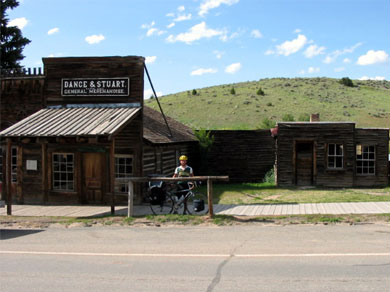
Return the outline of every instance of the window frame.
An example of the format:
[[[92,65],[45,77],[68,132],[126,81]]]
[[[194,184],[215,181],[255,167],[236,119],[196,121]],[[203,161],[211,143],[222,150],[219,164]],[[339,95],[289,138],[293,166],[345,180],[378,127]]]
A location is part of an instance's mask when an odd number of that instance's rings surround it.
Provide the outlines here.
[[[356,164],[356,172],[355,170],[356,175],[361,176],[375,176],[376,174],[376,156],[377,158],[376,151],[376,145],[368,144],[361,144],[357,143],[355,148],[356,150],[356,154],[355,158]],[[364,173],[365,172],[360,173],[358,172],[358,168],[360,168],[363,170],[366,168],[369,172],[370,167],[375,172],[371,173],[370,172]],[[368,147],[368,153],[367,151],[368,158],[363,158],[364,150],[363,152],[364,147]],[[360,158],[358,158],[358,146],[361,146],[361,152],[360,156],[363,156]],[[371,153],[375,154],[373,159],[369,158],[369,157]],[[374,151],[370,153],[370,147],[373,147]],[[362,162],[362,166],[358,167],[358,162]],[[368,162],[368,166],[364,167],[364,162]],[[370,162],[373,162],[374,165],[372,166],[369,165]]]
[[[333,142],[327,144],[327,158],[326,156],[327,162],[327,169],[330,170],[344,170],[344,144],[342,143]],[[337,145],[341,146],[342,154],[337,154],[337,147],[334,148],[334,154],[330,154],[330,146],[333,145],[337,146]],[[341,157],[342,160],[341,167],[337,167],[337,158],[340,157]],[[331,167],[329,161],[330,163],[330,158],[333,158],[334,160],[334,165],[336,166]]]
[[[134,176],[134,155],[130,154],[116,154],[114,155],[115,165],[115,174],[114,172],[115,178],[115,186],[116,192],[123,193],[127,193],[128,191],[128,184],[121,182],[122,178],[123,179],[129,178]],[[117,159],[119,159],[120,158],[131,158],[131,173],[126,173],[126,166],[128,166],[128,164],[123,164],[125,171],[124,173],[119,173],[119,169],[122,164],[118,164]],[[123,175],[118,176],[118,174],[123,174]]]
[[[53,152],[52,155],[52,190],[58,192],[74,192],[75,190],[75,155],[74,153],[64,152]],[[65,161],[65,172],[61,171],[61,168],[57,171],[55,170],[55,166],[54,164],[56,163],[55,158],[56,155],[63,155],[61,156],[67,155],[65,156],[71,155],[72,157],[72,162]],[[61,182],[62,182],[65,181],[66,188],[61,188]],[[66,179],[64,180],[60,179],[62,174],[66,174]],[[59,174],[60,178],[59,180],[55,180],[55,174]],[[68,180],[68,174],[72,174],[73,179],[72,180]],[[59,181],[59,188],[55,188],[55,182]],[[67,170],[70,165],[72,166],[72,171],[70,172]],[[68,188],[70,182],[72,182],[72,188]],[[56,161],[59,163],[61,162]]]

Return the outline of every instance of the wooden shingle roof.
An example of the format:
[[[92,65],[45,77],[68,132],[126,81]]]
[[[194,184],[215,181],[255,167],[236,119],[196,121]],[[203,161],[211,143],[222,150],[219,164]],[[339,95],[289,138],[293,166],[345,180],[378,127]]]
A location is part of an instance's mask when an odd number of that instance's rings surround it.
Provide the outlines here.
[[[170,128],[172,133],[172,137],[169,136],[169,132],[164,121],[162,114],[158,111],[152,109],[146,106],[144,108],[144,115],[143,119],[144,129],[144,139],[154,144],[176,143],[187,142],[196,142],[197,140],[191,129],[183,124],[169,117],[166,117]]]

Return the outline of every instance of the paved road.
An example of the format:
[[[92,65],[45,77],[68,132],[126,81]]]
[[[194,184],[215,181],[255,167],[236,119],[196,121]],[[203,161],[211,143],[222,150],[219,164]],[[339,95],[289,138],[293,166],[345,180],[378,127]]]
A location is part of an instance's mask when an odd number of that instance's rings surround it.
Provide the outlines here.
[[[218,204],[214,205],[214,213],[219,214],[247,216],[284,215],[315,214],[373,214],[390,213],[390,202],[360,202],[356,203],[339,203],[295,204],[264,204],[242,205],[224,205]],[[18,216],[56,216],[77,217],[100,216],[110,214],[110,206],[93,206],[83,205],[79,206],[41,205],[14,205],[12,214]],[[134,216],[145,215],[152,213],[149,206],[134,206]],[[116,206],[116,214],[127,215],[127,207]],[[6,208],[0,209],[0,215],[6,215]]]
[[[389,291],[390,283],[390,225],[351,225],[322,226],[260,226],[148,228],[98,228],[27,230],[1,230],[0,251],[1,260],[0,269],[0,291],[183,291],[306,291],[310,292],[321,291]]]

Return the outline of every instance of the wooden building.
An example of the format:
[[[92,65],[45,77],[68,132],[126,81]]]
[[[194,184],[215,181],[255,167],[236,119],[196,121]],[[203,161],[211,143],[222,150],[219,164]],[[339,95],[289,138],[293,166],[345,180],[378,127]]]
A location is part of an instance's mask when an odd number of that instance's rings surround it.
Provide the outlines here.
[[[121,179],[133,176],[141,176],[148,173],[167,173],[172,172],[178,155],[190,153],[196,141],[190,129],[169,118],[171,133],[163,122],[162,114],[150,109],[144,109],[143,99],[144,83],[144,57],[128,56],[130,57],[85,57],[63,58],[43,58],[44,74],[39,76],[2,77],[2,103],[5,99],[4,109],[2,104],[2,111],[7,113],[1,118],[2,158],[2,197],[6,199],[5,192],[13,193],[13,199],[20,203],[51,203],[56,202],[96,204],[107,203],[115,197],[111,194],[125,193],[127,185]],[[27,108],[20,114],[18,110]],[[154,161],[150,161],[152,152]],[[144,173],[144,162],[147,169]],[[143,199],[138,195],[138,201]],[[19,104],[12,101],[19,100]]]
[[[278,186],[308,186],[313,185],[330,187],[383,186],[387,185],[389,181],[388,159],[389,135],[389,129],[367,128],[356,128],[355,123],[349,122],[286,122],[278,123],[277,135],[276,178]]]

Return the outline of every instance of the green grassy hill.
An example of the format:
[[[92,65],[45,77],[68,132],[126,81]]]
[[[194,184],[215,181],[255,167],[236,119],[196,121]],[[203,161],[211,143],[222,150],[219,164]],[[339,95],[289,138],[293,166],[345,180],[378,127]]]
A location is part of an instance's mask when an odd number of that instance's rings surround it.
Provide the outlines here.
[[[340,84],[338,79],[322,78],[274,78],[256,81],[231,84],[196,89],[197,94],[193,95],[191,90],[161,97],[159,99],[166,114],[193,128],[222,129],[253,129],[260,128],[263,119],[267,118],[276,122],[282,121],[286,114],[292,115],[295,120],[300,120],[312,113],[320,113],[320,121],[355,121],[359,127],[390,127],[390,81],[365,81],[353,80],[355,87],[348,87]],[[144,102],[148,106],[158,110],[157,102],[153,99]],[[257,92],[260,86],[266,95],[258,95]],[[235,94],[230,93],[234,86]]]

